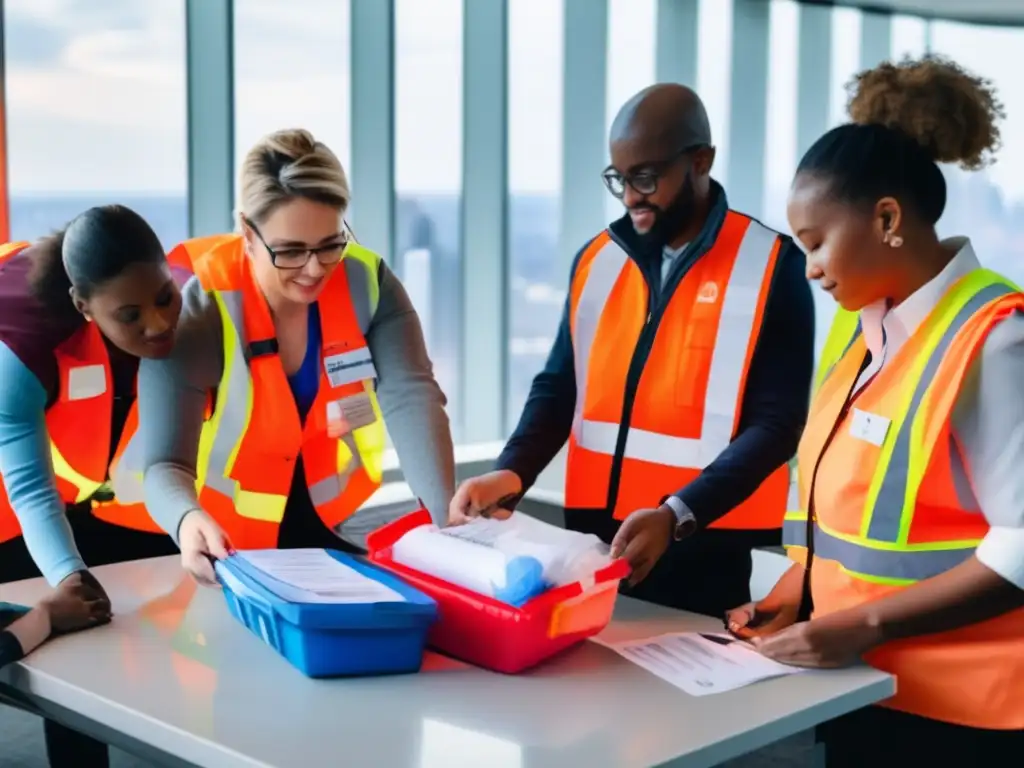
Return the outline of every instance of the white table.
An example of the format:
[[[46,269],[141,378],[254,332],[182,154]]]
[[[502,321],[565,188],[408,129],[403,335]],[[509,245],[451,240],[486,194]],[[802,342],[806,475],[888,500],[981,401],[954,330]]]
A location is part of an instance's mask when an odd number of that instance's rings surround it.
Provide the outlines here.
[[[485,765],[489,767],[714,765],[892,695],[895,683],[888,675],[866,668],[791,676],[720,695],[694,699],[596,643],[587,643],[518,677],[497,675],[430,653],[420,675],[321,681],[307,679],[230,617],[219,591],[195,587],[172,557],[95,568],[112,599],[116,616],[109,626],[53,640],[23,661],[0,672],[0,689],[72,726],[160,764],[216,767],[371,766],[375,768]],[[615,619],[603,636],[615,640],[682,630],[721,630],[721,622],[620,597]],[[41,579],[0,586],[0,600],[33,604],[47,589]]]

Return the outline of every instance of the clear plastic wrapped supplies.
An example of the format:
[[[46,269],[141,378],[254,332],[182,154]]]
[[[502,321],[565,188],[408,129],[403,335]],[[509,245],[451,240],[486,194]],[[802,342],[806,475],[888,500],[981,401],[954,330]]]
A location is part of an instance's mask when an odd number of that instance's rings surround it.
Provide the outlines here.
[[[407,532],[393,544],[392,556],[394,562],[513,606],[519,606],[549,589],[590,579],[594,573],[612,563],[608,546],[595,536],[562,529],[516,511],[506,520],[477,518],[464,525],[440,529],[434,525],[419,526]]]

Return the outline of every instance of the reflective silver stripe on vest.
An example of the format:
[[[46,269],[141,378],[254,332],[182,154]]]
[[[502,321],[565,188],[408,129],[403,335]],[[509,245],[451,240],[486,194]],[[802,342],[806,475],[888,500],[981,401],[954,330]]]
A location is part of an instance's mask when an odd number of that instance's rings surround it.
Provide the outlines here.
[[[782,532],[782,542],[783,546],[793,546],[806,547],[806,532],[807,522],[806,517],[797,519],[788,517],[783,521]]]
[[[922,580],[938,575],[958,565],[971,556],[975,547],[957,547],[949,549],[909,550],[881,549],[841,539],[822,530],[819,525],[814,525],[814,556],[836,561],[846,570],[855,574],[885,579]],[[783,547],[806,547],[806,519],[786,519],[783,524]]]
[[[244,337],[243,295],[241,291],[216,291],[215,295],[228,315],[237,341],[228,352],[225,345],[224,373],[218,386],[216,408],[219,413],[220,422],[214,436],[204,477],[204,484],[234,500],[236,484],[228,475],[228,464],[232,452],[244,437],[252,396],[249,373],[243,350],[248,341]]]
[[[705,395],[704,416],[699,438],[685,438],[634,428],[628,429],[625,457],[667,466],[702,469],[712,462],[731,442],[741,398],[740,392],[747,352],[755,330],[760,291],[770,262],[777,234],[756,222],[750,221],[740,246],[729,281],[720,297],[723,304]],[[575,311],[573,341],[578,395],[573,430],[577,443],[588,450],[608,455],[614,455],[620,427],[618,423],[583,420],[590,354],[601,316],[613,288],[629,257],[617,243],[609,241],[593,259],[588,276]]]
[[[988,303],[1011,293],[1012,289],[1007,285],[995,284],[982,289],[959,310],[928,360],[913,394],[910,407],[897,435],[892,453],[870,519],[867,535],[867,540],[892,543],[899,542],[902,515],[907,499],[912,447],[911,431],[925,395],[932,384],[939,367],[954,338],[975,313]]]
[[[577,393],[572,430],[578,443],[582,443],[582,415],[587,392],[590,353],[604,307],[619,276],[630,257],[613,241],[609,240],[592,260],[588,275],[575,310],[572,335]],[[614,429],[613,442],[617,433],[617,425],[608,425]]]
[[[376,306],[372,306],[371,291],[369,283],[371,276],[367,268],[360,260],[353,258],[345,258],[342,263],[344,267],[349,287],[349,291],[360,330],[365,338],[376,310]],[[376,280],[378,275],[374,274],[371,279]]]
[[[839,562],[844,569],[853,573],[889,579],[922,580],[941,574],[958,565],[973,554],[975,547],[959,547],[951,549],[907,550],[877,549],[840,539],[825,532],[816,524],[814,536],[814,556]]]
[[[346,435],[341,438],[352,452],[352,458],[344,469],[337,474],[325,478],[308,487],[311,501],[315,507],[329,503],[340,496],[346,488],[350,477],[362,464],[362,459],[351,435]]]

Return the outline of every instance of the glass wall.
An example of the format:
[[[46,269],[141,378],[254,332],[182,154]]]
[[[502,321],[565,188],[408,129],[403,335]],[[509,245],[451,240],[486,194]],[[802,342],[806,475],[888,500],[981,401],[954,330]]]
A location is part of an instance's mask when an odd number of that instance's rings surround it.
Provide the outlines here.
[[[289,13],[282,13],[280,0],[245,0],[234,5],[234,98],[235,156],[237,168],[245,154],[262,136],[276,130],[299,127],[305,128],[333,150],[348,171],[350,163],[350,5],[348,0],[289,0]]]
[[[981,171],[965,172],[955,167],[946,169],[948,189],[947,207],[938,227],[941,236],[969,235],[979,258],[985,266],[1001,272],[1019,283],[1024,283],[1024,148],[1018,138],[1024,133],[1024,82],[1007,63],[1019,58],[1024,41],[1024,29],[997,28],[944,22],[932,22],[930,36],[932,49],[953,59],[975,74],[987,78],[996,89],[1006,113],[1001,126],[1002,145],[994,156],[995,163]]]
[[[763,205],[763,222],[778,231],[788,232],[786,217],[786,200],[797,161],[797,123],[798,57],[800,6],[795,0],[772,0],[769,21],[769,68],[767,110],[765,195]]]
[[[732,3],[715,0],[699,0],[698,13],[697,91],[706,107],[711,128],[712,139],[716,147],[716,157],[712,176],[724,184],[728,174],[729,154],[730,102],[732,67],[732,23],[733,12]]]
[[[459,429],[459,360],[462,303],[461,278],[461,231],[463,68],[462,0],[395,0],[395,210],[396,227],[394,265],[419,314],[438,381],[448,397],[450,415],[457,436]]]
[[[656,82],[655,71],[656,37],[656,0],[608,0],[607,76],[606,81],[606,133],[615,117],[625,102],[642,89]],[[621,202],[609,194],[605,198],[605,216],[609,222],[621,217],[625,211]],[[595,168],[592,178],[579,183],[600,183],[600,168]]]
[[[37,0],[6,0],[4,8],[7,156],[12,240],[33,239],[61,227],[84,209],[94,205],[117,203],[129,206],[145,217],[168,248],[185,238],[188,234],[184,0],[108,0],[101,4],[83,0],[56,4]]]
[[[507,0],[507,132],[493,138],[507,159],[507,253],[473,253],[476,279],[494,264],[507,289],[506,337],[493,340],[509,355],[504,402],[490,383],[487,393],[461,391],[475,364],[462,353],[473,314],[500,311],[465,299],[462,210],[464,75],[473,46],[465,46],[464,0],[394,0],[392,20],[383,6],[352,6],[351,0],[294,0],[283,15],[278,0],[234,0],[234,40],[224,42],[234,82],[234,164],[267,131],[302,126],[333,148],[347,169],[352,164],[352,125],[361,118],[379,122],[383,138],[360,173],[393,189],[393,246],[385,256],[402,279],[421,318],[438,379],[446,393],[457,439],[467,397],[485,397],[510,427],[517,419],[534,376],[547,358],[564,306],[571,256],[562,236],[619,217],[622,205],[602,191],[570,210],[565,195],[565,104],[580,84],[563,81],[569,55],[580,72],[601,61],[606,84],[592,115],[605,131],[624,101],[657,78],[658,0],[600,0],[571,7],[574,14],[600,13],[582,33],[595,38],[567,48],[566,4],[558,0]],[[88,205],[113,202],[129,204],[148,218],[168,247],[189,235],[186,0],[4,0],[8,192],[12,238],[31,239],[59,227]],[[818,121],[831,126],[846,119],[846,85],[863,64],[861,56],[903,58],[934,49],[993,81],[1007,110],[1002,143],[994,165],[974,174],[948,168],[949,204],[939,227],[942,235],[969,234],[983,262],[1024,283],[1024,147],[1012,140],[1024,129],[1024,84],[1005,65],[1024,42],[1024,28],[993,28],[898,15],[865,17],[859,10],[831,8],[829,40],[816,52],[829,77],[810,87],[827,96],[827,111],[801,123],[800,43],[801,20],[808,6],[794,0],[770,0],[763,220],[786,233],[785,201],[799,155],[798,128]],[[756,41],[734,40],[733,16],[759,0],[698,0],[695,86],[707,108],[718,155],[712,174],[723,183],[728,177],[733,47]],[[571,190],[596,190],[608,150],[588,140],[573,161]],[[357,60],[371,63],[372,74],[352,71],[353,36],[371,28],[380,36]],[[820,345],[835,307],[828,297],[815,290]],[[378,221],[383,232],[392,226],[390,206],[384,205]],[[202,138],[203,115],[192,115],[193,139]],[[393,22],[394,36],[384,49],[381,24]],[[362,115],[352,113],[352,92],[361,94]],[[390,198],[385,186],[374,205]]]
[[[564,305],[568,279],[565,254],[559,254],[559,228],[562,187],[562,62],[564,47],[564,17],[562,4],[545,0],[510,0],[508,16],[508,223],[509,279],[508,399],[505,419],[513,429],[525,401],[534,375],[541,369],[552,345]]]
[[[907,56],[916,57],[923,55],[927,49],[928,22],[918,17],[896,14],[891,17],[891,44],[892,58],[897,61]]]

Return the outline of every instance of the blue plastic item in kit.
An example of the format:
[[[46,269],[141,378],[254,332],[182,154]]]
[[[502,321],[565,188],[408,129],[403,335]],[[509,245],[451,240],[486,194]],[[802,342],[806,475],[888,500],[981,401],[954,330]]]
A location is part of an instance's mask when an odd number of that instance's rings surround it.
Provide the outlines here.
[[[270,588],[276,581],[237,555],[216,562],[215,567],[229,610],[234,617],[308,677],[330,677],[413,673],[421,668],[428,630],[437,617],[437,605],[434,600],[387,571],[342,552],[328,549],[327,553],[336,560],[394,590],[405,601],[366,603],[303,603],[286,601]]]

